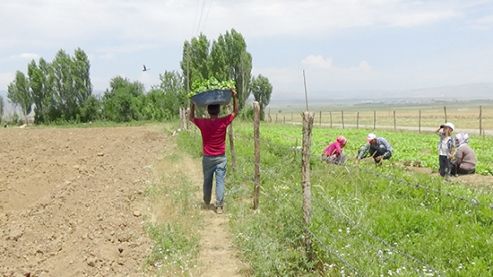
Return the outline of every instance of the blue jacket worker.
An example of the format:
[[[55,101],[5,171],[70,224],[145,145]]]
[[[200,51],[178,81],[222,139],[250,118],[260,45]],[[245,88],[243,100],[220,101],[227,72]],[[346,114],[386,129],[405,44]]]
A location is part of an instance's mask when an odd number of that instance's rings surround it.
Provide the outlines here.
[[[392,157],[393,150],[391,146],[387,141],[387,140],[382,137],[377,137],[375,134],[371,133],[367,137],[367,141],[368,143],[364,145],[359,149],[357,159],[358,161],[367,157],[372,157],[376,164],[380,164],[382,160],[386,160]]]

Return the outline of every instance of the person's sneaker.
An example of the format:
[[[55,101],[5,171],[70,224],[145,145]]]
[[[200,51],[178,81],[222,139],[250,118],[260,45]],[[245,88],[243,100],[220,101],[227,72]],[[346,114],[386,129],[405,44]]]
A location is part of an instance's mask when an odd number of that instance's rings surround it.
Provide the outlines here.
[[[219,206],[215,208],[216,213],[219,214],[223,214],[224,212],[223,207],[221,206]]]

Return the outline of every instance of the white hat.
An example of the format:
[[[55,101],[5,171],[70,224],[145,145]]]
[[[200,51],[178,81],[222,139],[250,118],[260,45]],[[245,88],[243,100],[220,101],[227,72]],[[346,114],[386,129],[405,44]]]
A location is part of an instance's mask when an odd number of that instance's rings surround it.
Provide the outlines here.
[[[369,135],[368,133],[367,140],[369,142],[376,138],[376,135],[374,133],[370,133]]]
[[[452,132],[455,128],[455,127],[453,123],[448,122],[440,126],[441,128],[445,127],[449,127],[448,128],[452,129]]]

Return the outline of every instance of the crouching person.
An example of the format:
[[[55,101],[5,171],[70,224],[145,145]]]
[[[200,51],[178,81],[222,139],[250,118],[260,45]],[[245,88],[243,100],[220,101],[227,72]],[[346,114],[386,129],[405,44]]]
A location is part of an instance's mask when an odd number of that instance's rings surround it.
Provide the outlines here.
[[[475,174],[475,168],[477,161],[476,156],[474,152],[468,144],[469,135],[466,133],[460,133],[455,136],[455,141],[456,149],[454,157],[452,163],[451,174],[457,176],[455,175]]]
[[[377,165],[382,163],[380,161],[390,159],[392,156],[393,150],[391,146],[387,141],[387,140],[382,137],[377,137],[375,134],[371,133],[367,135],[367,141],[368,143],[364,145],[360,148],[358,152],[357,161],[361,160],[367,157],[372,157]]]
[[[322,160],[328,163],[340,165],[345,163],[346,159],[346,157],[343,152],[343,148],[344,148],[347,142],[347,139],[343,136],[338,136],[337,139],[326,147],[321,157]]]

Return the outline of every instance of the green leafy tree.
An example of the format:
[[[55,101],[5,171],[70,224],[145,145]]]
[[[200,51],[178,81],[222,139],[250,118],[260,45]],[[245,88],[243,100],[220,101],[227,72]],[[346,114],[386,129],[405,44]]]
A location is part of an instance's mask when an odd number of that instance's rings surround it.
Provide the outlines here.
[[[119,122],[125,122],[133,120],[138,120],[142,118],[140,111],[142,107],[144,97],[144,85],[139,82],[130,82],[128,79],[118,76],[111,80],[110,85],[110,90],[107,90],[103,98],[104,115],[106,119]]]
[[[209,62],[211,71],[210,75],[219,80],[224,80],[231,79],[235,81],[238,94],[239,106],[241,110],[244,106],[246,101],[250,95],[249,84],[251,76],[252,64],[252,59],[251,55],[247,50],[247,46],[242,34],[233,29],[218,37],[212,44],[210,58]]]
[[[100,100],[93,95],[90,95],[81,106],[80,111],[80,120],[83,122],[88,122],[97,120],[101,119],[102,115],[102,105]]]
[[[181,63],[181,66],[183,73],[185,89],[189,92],[194,81],[199,80],[207,79],[209,76],[208,62],[209,56],[209,52],[210,44],[207,38],[204,34],[200,34],[197,38],[192,38],[191,42],[185,40],[183,48],[183,55]]]
[[[28,75],[31,94],[34,105],[35,118],[34,119],[36,124],[40,123],[44,121],[44,110],[45,84],[45,77],[42,70],[36,63],[33,59],[28,66]]]
[[[53,93],[54,90],[55,76],[53,68],[50,63],[47,62],[42,58],[39,59],[38,67],[42,74],[42,78],[41,82],[42,84],[42,88],[39,92],[39,94],[33,94],[34,101],[35,105],[35,109],[39,109],[39,112],[35,110],[39,123],[46,123],[58,119],[59,114],[56,108],[56,104],[55,99]]]
[[[252,77],[251,83],[250,86],[250,90],[254,97],[255,101],[258,101],[260,105],[260,112],[261,120],[264,120],[265,114],[264,109],[265,111],[265,107],[269,104],[271,98],[272,90],[272,86],[269,81],[268,78],[261,75],[256,76],[258,77]]]
[[[8,97],[11,102],[15,104],[20,106],[26,123],[27,125],[27,116],[31,111],[32,103],[32,99],[31,94],[29,88],[29,82],[24,73],[17,70],[15,80],[9,84],[8,89]]]
[[[86,54],[81,49],[77,49],[74,53],[74,58],[70,57],[64,50],[60,50],[56,55],[52,63],[52,68],[54,77],[53,94],[55,116],[67,120],[74,120],[79,118],[80,107],[85,103],[86,99],[91,95],[92,87],[89,74],[90,65]]]
[[[71,57],[63,50],[59,50],[52,63],[52,66],[54,74],[54,85],[53,89],[54,107],[53,107],[56,111],[56,117],[68,120],[75,118],[76,113],[75,109],[77,106],[73,77],[71,73]]]
[[[88,98],[92,93],[92,86],[90,78],[90,63],[88,58],[86,54],[82,49],[79,48],[75,50],[71,65],[71,72],[73,76],[74,85],[76,101],[78,106],[82,106]]]

